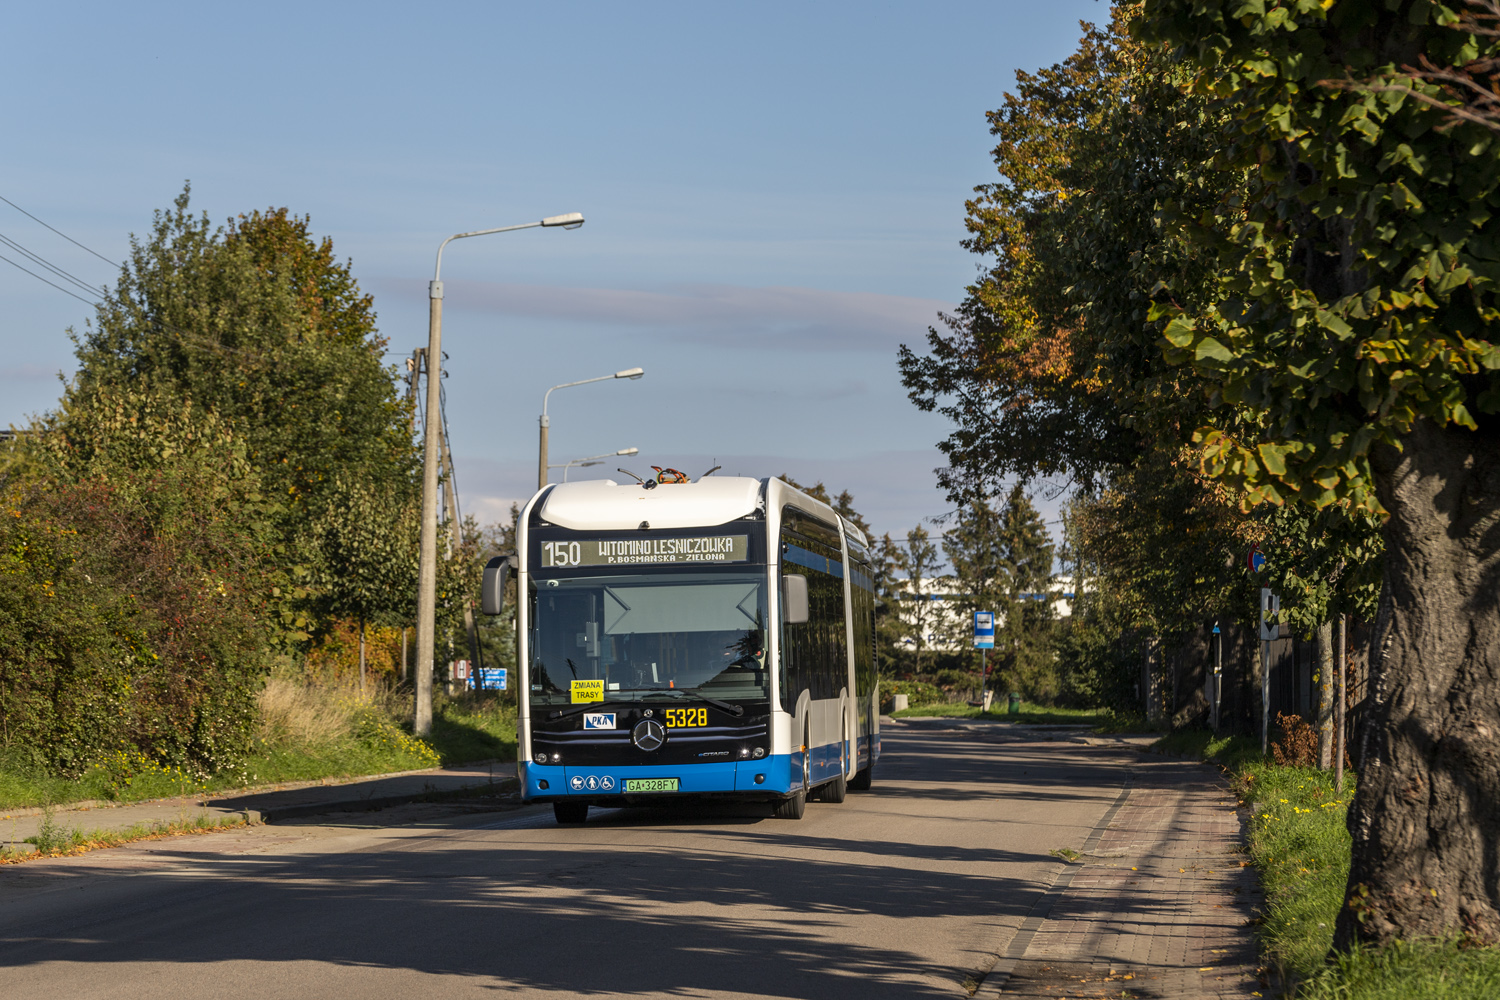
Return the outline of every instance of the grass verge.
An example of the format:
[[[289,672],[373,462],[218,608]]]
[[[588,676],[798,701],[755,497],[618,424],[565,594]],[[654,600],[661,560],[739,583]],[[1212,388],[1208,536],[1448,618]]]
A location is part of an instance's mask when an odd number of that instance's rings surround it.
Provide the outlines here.
[[[273,677],[261,696],[262,731],[253,751],[237,767],[200,777],[129,751],[114,753],[76,777],[60,776],[18,755],[0,756],[0,809],[62,805],[83,801],[135,802],[198,795],[256,785],[344,778],[429,768],[489,759],[515,759],[515,708],[493,697],[435,695],[432,733],[424,739],[411,736],[406,719],[410,709],[406,698],[381,690],[365,693],[346,687],[319,686]]]
[[[1030,724],[1067,724],[1090,727],[1098,731],[1111,732],[1151,731],[1139,717],[1119,714],[1105,709],[1077,709],[1046,706],[1024,701],[1020,703],[1019,713],[1011,715],[1005,702],[997,701],[987,713],[978,707],[962,702],[921,705],[891,713],[892,718],[920,718],[929,717],[981,719],[988,722]]]
[[[36,836],[26,839],[37,848],[33,853],[0,852],[0,864],[11,864],[43,858],[69,856],[104,848],[117,847],[132,842],[223,831],[248,825],[244,818],[222,817],[201,817],[191,820],[135,825],[125,829],[106,831],[87,831],[62,829],[52,824],[49,815]]]
[[[1273,764],[1260,755],[1258,741],[1240,736],[1217,738],[1205,731],[1180,731],[1164,737],[1151,748],[1159,752],[1198,757],[1226,767],[1239,798],[1251,808],[1246,850],[1260,874],[1267,904],[1259,930],[1262,953],[1299,1000],[1393,1000],[1417,997],[1450,1000],[1500,996],[1500,949],[1460,948],[1455,942],[1412,942],[1381,950],[1357,950],[1328,962],[1335,920],[1341,907],[1348,878],[1351,840],[1345,825],[1346,807],[1356,784],[1348,771],[1342,796],[1337,792],[1331,771]]]

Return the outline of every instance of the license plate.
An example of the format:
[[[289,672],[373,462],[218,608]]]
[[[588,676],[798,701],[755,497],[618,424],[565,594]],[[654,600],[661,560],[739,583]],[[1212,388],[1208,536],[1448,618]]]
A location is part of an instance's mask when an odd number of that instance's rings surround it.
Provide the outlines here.
[[[625,789],[626,793],[635,792],[675,792],[679,790],[679,778],[659,778],[625,779]]]

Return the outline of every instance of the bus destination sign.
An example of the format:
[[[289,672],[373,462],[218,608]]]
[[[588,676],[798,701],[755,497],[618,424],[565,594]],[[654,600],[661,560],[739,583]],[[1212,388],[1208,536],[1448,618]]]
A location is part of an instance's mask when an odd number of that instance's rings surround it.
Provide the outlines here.
[[[748,535],[727,535],[695,537],[636,537],[547,542],[541,544],[542,568],[570,568],[580,566],[712,563],[745,562],[748,558]]]

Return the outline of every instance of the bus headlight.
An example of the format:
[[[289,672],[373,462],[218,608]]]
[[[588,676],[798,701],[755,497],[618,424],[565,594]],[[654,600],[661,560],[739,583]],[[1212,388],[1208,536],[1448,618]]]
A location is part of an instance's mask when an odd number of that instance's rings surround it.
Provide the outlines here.
[[[750,756],[751,752],[750,748],[746,747],[741,747],[740,752],[740,756],[743,758],[747,758]]]
[[[561,763],[561,754],[556,752],[551,755],[551,761],[553,765]]]
[[[545,765],[548,761],[548,756],[544,753],[537,753],[535,756],[535,763],[539,765]]]
[[[763,747],[755,747],[753,751],[753,757],[757,759],[762,758],[766,752]]]

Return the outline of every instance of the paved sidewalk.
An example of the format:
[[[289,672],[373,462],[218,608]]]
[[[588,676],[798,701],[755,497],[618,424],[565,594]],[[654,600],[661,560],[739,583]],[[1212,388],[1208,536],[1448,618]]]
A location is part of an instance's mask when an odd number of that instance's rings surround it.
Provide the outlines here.
[[[1200,763],[1145,756],[1134,770],[1131,781],[1089,840],[1078,862],[1062,870],[980,984],[976,995],[983,997],[1080,998],[1251,998],[1266,992],[1259,984],[1257,951],[1249,921],[1260,898],[1253,869],[1242,866],[1241,811],[1218,769]]]
[[[138,827],[205,820],[215,824],[228,821],[274,822],[329,812],[373,810],[425,799],[481,794],[491,787],[498,795],[516,788],[514,762],[487,763],[313,783],[293,783],[217,793],[208,796],[166,799],[122,805],[98,804],[55,808],[51,820],[61,830],[113,832]],[[46,817],[42,809],[0,811],[0,848],[22,853],[31,849],[24,839],[36,836]]]

